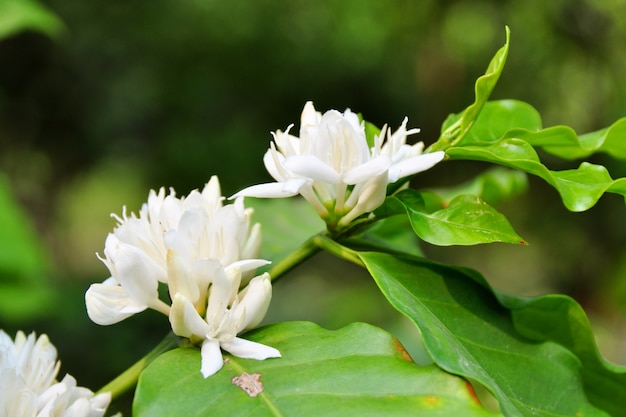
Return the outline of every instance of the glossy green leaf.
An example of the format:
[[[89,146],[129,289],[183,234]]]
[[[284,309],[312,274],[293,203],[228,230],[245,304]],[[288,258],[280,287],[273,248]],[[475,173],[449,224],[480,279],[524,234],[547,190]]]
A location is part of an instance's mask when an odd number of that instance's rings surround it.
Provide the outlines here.
[[[538,341],[551,341],[561,344],[577,355],[583,365],[582,373],[585,391],[590,401],[608,412],[613,416],[626,416],[626,409],[621,402],[615,400],[624,398],[626,390],[626,367],[615,365],[607,361],[599,354],[591,326],[587,317],[580,305],[570,298],[562,295],[551,295],[535,298],[527,299],[498,294],[502,304],[511,309],[512,317],[517,330],[525,336]]]
[[[435,416],[483,416],[494,415],[477,404],[467,382],[451,375],[434,366],[421,367],[412,362],[399,342],[384,331],[369,325],[356,323],[332,332],[309,322],[293,322],[271,325],[247,334],[246,338],[278,348],[283,358],[260,361],[242,359],[225,355],[226,365],[216,374],[204,380],[200,373],[200,350],[195,348],[178,349],[165,353],[150,364],[141,375],[135,396],[134,413],[135,417],[206,416],[353,416],[401,416],[412,415]],[[234,377],[242,376],[244,372],[250,375],[258,374],[263,390],[256,396],[250,396],[232,381]]]
[[[610,126],[601,130],[578,136],[574,130],[566,126],[555,126],[539,131],[513,130],[502,137],[516,137],[524,140],[536,147],[540,147],[546,152],[565,159],[575,159],[584,158],[596,152],[603,152],[620,159],[626,159],[626,118],[621,118]]]
[[[445,208],[432,212],[428,212],[423,199],[415,190],[405,190],[388,199],[395,199],[403,205],[410,220],[412,228],[419,237],[429,243],[436,245],[472,245],[485,243],[500,242],[519,244],[526,243],[513,229],[506,217],[474,195],[461,195],[454,198]]]
[[[371,252],[358,254],[380,288],[392,305],[416,324],[421,333],[427,350],[438,365],[448,371],[479,382],[488,388],[498,400],[505,416],[544,416],[548,417],[595,416],[608,416],[605,412],[590,403],[582,381],[581,361],[571,350],[555,341],[538,342],[525,336],[516,328],[511,311],[501,305],[480,275],[474,271],[437,264],[420,258]],[[567,324],[566,318],[561,316],[544,324],[546,331],[553,327],[563,329]],[[622,394],[611,401],[626,397],[626,386],[616,387]]]
[[[477,79],[475,83],[475,101],[470,105],[458,116],[448,118],[447,126],[442,133],[438,141],[429,148],[429,151],[443,150],[463,139],[475,122],[494,88],[503,70],[509,50],[510,32],[508,26],[506,29],[506,41],[504,46],[498,50],[490,62],[484,74]]]
[[[609,192],[626,195],[626,178],[613,180],[606,169],[602,166],[584,162],[576,169],[557,171],[551,171],[541,163],[536,152],[530,144],[520,139],[503,139],[493,143],[482,146],[467,146],[447,149],[447,154],[453,159],[464,159],[486,161],[518,169],[542,178],[559,192],[564,204],[569,210],[577,212],[586,210],[594,206],[599,199],[605,192]]]
[[[540,147],[548,153],[568,160],[583,158],[597,152],[603,152],[620,159],[626,159],[626,118],[622,118],[606,128],[578,136],[573,129],[567,126],[554,126],[543,129],[540,115],[529,103],[513,100],[500,100],[487,102],[466,136],[456,146],[491,143],[501,139],[513,138],[522,139],[535,147]],[[448,116],[442,127],[442,132],[463,115],[463,113]]]
[[[57,16],[46,8],[45,6],[34,0],[2,0],[0,3],[0,39],[9,36],[24,30],[35,30],[46,34],[50,36],[56,36],[64,29],[64,25]]]
[[[245,205],[254,209],[253,221],[261,224],[263,239],[261,258],[270,260],[275,264],[297,248],[310,237],[325,229],[325,224],[310,205],[304,200],[299,198],[279,199],[268,199],[246,198]]]
[[[406,215],[398,216],[393,216],[383,218],[375,222],[364,231],[341,241],[344,245],[361,250],[368,250],[381,251],[391,253],[401,253],[419,256],[424,255],[419,245],[420,241],[413,231],[408,218]],[[401,214],[405,214],[404,208],[402,208]]]
[[[493,205],[512,198],[526,191],[528,186],[527,175],[519,170],[513,170],[500,167],[493,167],[480,174],[469,181],[458,186],[450,187],[443,189],[437,189],[433,192],[440,197],[442,207],[448,205],[452,199],[460,195],[467,194],[478,196],[488,204]]]
[[[474,144],[482,144],[496,141],[504,137],[506,133],[514,129],[525,129],[528,131],[539,131],[542,127],[541,116],[534,107],[527,103],[515,100],[499,100],[497,101],[490,101],[485,104],[480,114],[465,137],[455,146],[460,146]]]

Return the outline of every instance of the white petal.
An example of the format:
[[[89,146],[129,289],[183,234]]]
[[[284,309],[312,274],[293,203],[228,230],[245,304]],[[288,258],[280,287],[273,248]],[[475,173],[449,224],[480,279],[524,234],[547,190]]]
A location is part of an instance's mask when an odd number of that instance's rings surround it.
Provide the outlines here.
[[[232,268],[238,268],[242,273],[250,271],[255,270],[260,267],[266,265],[271,264],[271,261],[266,260],[262,259],[246,259],[237,261],[227,266],[225,269],[227,271]]]
[[[226,351],[239,358],[262,360],[269,358],[276,358],[281,357],[280,351],[272,347],[240,338],[236,337],[230,341],[225,342],[221,342],[221,347]]]
[[[157,285],[158,287],[158,280],[166,280],[165,270],[160,266],[143,251],[133,246],[122,244],[115,256],[114,262],[117,274],[116,279],[124,288],[128,294],[137,304],[150,305],[152,301],[158,298]]]
[[[209,259],[201,259],[197,260],[193,263],[191,272],[193,281],[196,284],[199,291],[198,302],[206,300],[208,289],[217,271],[222,268],[220,262],[215,259],[207,258]]]
[[[315,109],[312,101],[308,101],[305,105],[301,114],[301,127],[310,126],[318,125],[321,118],[321,113],[317,112]]]
[[[200,292],[197,284],[194,280],[191,270],[193,265],[186,262],[179,256],[177,251],[173,249],[168,249],[167,254],[167,266],[169,282],[168,286],[170,294],[181,294],[188,299],[194,304],[197,303],[200,296]]]
[[[331,184],[336,184],[340,182],[341,178],[340,174],[334,169],[316,156],[312,155],[294,155],[286,158],[285,162],[285,166],[296,174],[313,180]]]
[[[276,150],[273,144],[271,144],[271,148],[267,150],[263,157],[263,161],[267,171],[276,181],[280,182],[284,181],[287,177],[285,169],[282,165],[285,159],[284,155]]]
[[[383,173],[390,167],[391,161],[389,157],[385,156],[379,156],[381,157],[374,158],[365,163],[354,168],[345,174],[343,178],[344,183],[349,184],[357,184],[366,181]]]
[[[213,375],[221,369],[223,365],[223,360],[218,340],[212,339],[208,339],[203,342],[201,349],[201,358],[202,356],[201,371],[202,375],[206,378]]]
[[[240,301],[235,309],[234,316],[239,317],[243,316],[244,319],[239,326],[237,333],[245,329],[250,329],[259,325],[263,319],[269,307],[272,295],[272,288],[269,273],[265,273],[252,279],[246,288],[239,293]]]
[[[299,191],[285,190],[284,183],[278,182],[268,183],[255,185],[248,187],[229,197],[229,199],[232,199],[243,196],[262,198],[278,198],[289,197],[297,195]]]
[[[250,230],[249,234],[245,240],[245,244],[241,252],[241,257],[245,259],[246,258],[255,258],[259,256],[261,251],[262,238],[262,234],[261,227],[260,223],[255,223]]]
[[[236,293],[239,287],[241,271],[236,268],[231,268],[228,273],[220,267],[215,273],[209,292],[208,302],[206,314],[207,321],[216,327],[220,323],[226,311],[226,309]],[[236,281],[230,276],[235,276],[239,274]]]
[[[389,182],[394,182],[401,178],[424,171],[434,166],[444,158],[445,154],[442,150],[437,152],[429,153],[416,156],[403,160],[391,166],[389,170]]]
[[[205,186],[202,191],[202,196],[208,201],[221,201],[223,198],[221,194],[221,189],[218,177],[214,175],[210,179]]]
[[[353,129],[358,132],[362,130],[363,130],[363,126],[359,120],[358,115],[353,112],[352,112],[349,108],[344,111],[343,115],[345,119],[349,122]]]
[[[189,300],[180,294],[175,294],[173,300],[169,317],[173,332],[179,336],[186,337],[196,336],[204,339],[210,331],[209,325],[203,320]]]
[[[97,415],[103,415],[109,405],[111,401],[111,392],[106,392],[95,395],[90,401],[91,407],[94,411],[99,411],[97,412],[102,413]]]
[[[100,284],[92,284],[85,294],[85,300],[88,314],[91,320],[100,325],[108,325],[116,323],[134,314],[145,310],[148,306],[137,303],[130,298],[125,290],[119,286]]]
[[[372,211],[379,207],[385,200],[387,188],[387,175],[384,173],[377,177],[373,178],[362,186],[353,190],[353,194],[358,192],[358,198],[356,204],[351,211],[341,218],[339,225],[343,227],[347,225],[356,218],[361,215]]]

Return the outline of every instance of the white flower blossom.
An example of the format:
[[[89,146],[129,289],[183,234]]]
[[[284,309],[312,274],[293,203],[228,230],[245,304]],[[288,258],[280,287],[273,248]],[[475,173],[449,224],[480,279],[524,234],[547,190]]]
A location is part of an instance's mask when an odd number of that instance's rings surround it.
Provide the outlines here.
[[[20,330],[13,341],[4,331],[0,330],[0,417],[103,417],[112,397],[109,392],[96,395],[87,388],[77,386],[76,380],[68,374],[60,381],[56,380],[60,365],[55,347],[51,343],[46,335],[41,335],[38,339],[33,332],[27,336]]]
[[[424,146],[422,142],[411,145],[406,144],[407,135],[418,133],[418,129],[406,130],[407,118],[393,134],[385,125],[374,139],[373,146],[369,146],[366,137],[364,124],[360,122],[356,114],[347,109],[343,114],[333,109],[323,114],[317,112],[311,102],[307,102],[302,113],[299,138],[288,133],[293,126],[289,126],[285,132],[279,131],[273,133],[274,141],[264,156],[265,167],[276,182],[251,186],[235,194],[232,198],[243,196],[266,198],[290,197],[300,194],[310,203],[331,228],[342,228],[361,215],[372,211],[382,204],[386,196],[387,185],[407,176],[429,169],[443,159],[444,152],[423,153]]]
[[[212,177],[201,192],[193,190],[187,197],[177,198],[173,190],[166,197],[164,188],[157,192],[151,191],[147,202],[142,207],[138,216],[134,214],[117,217],[118,225],[106,239],[104,257],[100,258],[110,271],[111,277],[100,284],[92,284],[85,295],[88,316],[95,322],[104,325],[113,324],[147,308],[157,310],[168,316],[175,334],[212,345],[214,349],[202,348],[202,373],[207,377],[220,369],[222,362],[220,347],[237,356],[258,359],[281,356],[276,349],[245,341],[235,336],[240,332],[258,325],[267,311],[271,297],[271,283],[267,273],[254,278],[255,269],[270,263],[259,258],[261,238],[260,224],[251,224],[252,209],[244,208],[243,198],[236,199],[233,204],[224,205],[217,177]],[[159,297],[159,286],[167,286],[170,304]],[[249,350],[243,353],[231,346],[242,342]],[[202,326],[198,325],[198,320],[204,321]]]

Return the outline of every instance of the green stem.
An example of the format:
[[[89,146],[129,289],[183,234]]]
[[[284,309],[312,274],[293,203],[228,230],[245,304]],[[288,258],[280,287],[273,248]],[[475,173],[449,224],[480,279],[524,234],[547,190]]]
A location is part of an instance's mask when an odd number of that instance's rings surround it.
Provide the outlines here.
[[[364,266],[356,252],[338,243],[323,232],[310,238],[296,250],[268,270],[272,281],[275,282],[281,277],[300,264],[322,250],[324,250],[340,258],[361,266]]]
[[[98,393],[110,392],[112,398],[118,397],[136,384],[140,374],[144,368],[148,366],[151,362],[163,353],[174,348],[181,346],[185,343],[185,338],[184,340],[172,333],[169,333],[153,350],[99,390]]]
[[[272,281],[275,281],[294,268],[320,251],[320,249],[315,242],[316,235],[309,239],[296,250],[288,255],[288,256],[273,266],[268,271]]]
[[[441,135],[438,140],[427,148],[423,153],[429,153],[437,151],[445,150],[455,145],[464,137],[468,130],[469,129],[465,129],[462,133],[461,128],[463,117],[462,115],[455,123],[447,128]]]
[[[326,251],[330,253],[339,258],[346,260],[362,267],[364,266],[357,252],[346,247],[340,244],[326,235],[317,235],[312,238],[317,246],[317,247]]]

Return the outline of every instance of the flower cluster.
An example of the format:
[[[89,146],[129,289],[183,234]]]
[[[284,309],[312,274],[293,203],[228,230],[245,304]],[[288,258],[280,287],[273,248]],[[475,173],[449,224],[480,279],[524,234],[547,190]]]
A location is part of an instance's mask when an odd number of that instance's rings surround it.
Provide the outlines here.
[[[36,339],[34,332],[27,336],[22,332],[18,332],[14,340],[0,329],[0,417],[103,417],[111,398],[110,393],[95,394],[87,388],[77,386],[76,381],[72,376],[66,375],[59,383],[56,379],[61,364],[57,359],[57,351],[45,334]]]
[[[379,207],[386,197],[387,185],[407,176],[429,169],[443,159],[444,152],[423,153],[423,142],[412,145],[406,144],[407,135],[418,133],[418,129],[407,130],[405,119],[399,129],[392,133],[385,125],[373,141],[373,147],[368,144],[364,125],[355,114],[348,109],[343,113],[331,109],[323,114],[317,112],[311,102],[307,102],[302,113],[299,138],[289,133],[293,125],[289,126],[285,132],[279,131],[273,133],[274,139],[264,157],[264,163],[267,170],[277,182],[250,186],[232,197],[247,196],[266,198],[287,197],[300,194],[311,204],[331,229],[340,229],[349,225],[354,219]]]
[[[92,284],[85,295],[88,315],[94,322],[104,325],[113,324],[147,308],[157,310],[168,316],[174,333],[198,343],[202,341],[202,373],[206,378],[221,369],[223,362],[220,348],[238,357],[260,359],[281,356],[276,349],[239,338],[238,333],[259,325],[267,310],[271,299],[271,282],[267,273],[254,277],[254,270],[270,262],[258,258],[261,240],[260,225],[249,222],[253,210],[244,208],[243,199],[236,199],[233,204],[224,205],[217,177],[212,177],[202,191],[192,191],[187,197],[177,198],[172,190],[167,196],[163,188],[157,193],[152,191],[139,213],[117,217],[118,225],[106,239],[103,260],[112,276],[101,284]],[[159,298],[159,287],[163,285],[167,286],[171,305]]]

